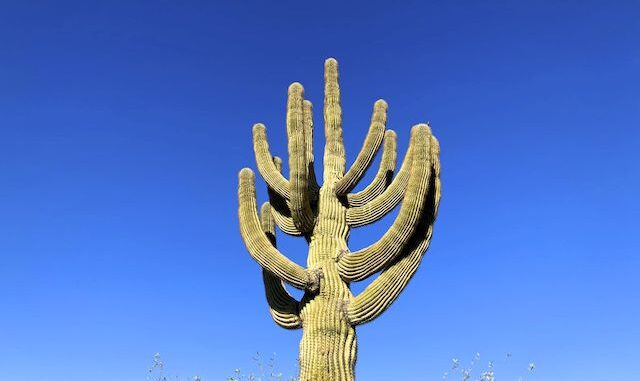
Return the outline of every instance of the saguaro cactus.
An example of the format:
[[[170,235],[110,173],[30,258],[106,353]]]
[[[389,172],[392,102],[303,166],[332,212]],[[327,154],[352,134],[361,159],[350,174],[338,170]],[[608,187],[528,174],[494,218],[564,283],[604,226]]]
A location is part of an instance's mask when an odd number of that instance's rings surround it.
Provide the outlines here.
[[[269,202],[264,203],[258,216],[253,171],[245,167],[239,174],[239,218],[241,234],[249,252],[262,268],[266,297],[273,320],[285,329],[303,329],[299,358],[301,381],[332,381],[353,380],[356,357],[356,340],[355,327],[375,319],[395,301],[417,269],[429,245],[440,198],[440,182],[439,145],[427,124],[417,124],[412,128],[409,147],[397,175],[393,177],[396,165],[396,133],[385,129],[387,118],[387,104],[383,99],[375,102],[369,130],[361,150],[351,166],[347,171],[343,137],[337,60],[330,58],[325,63],[324,125],[326,137],[322,186],[317,183],[314,171],[312,105],[304,97],[302,84],[294,83],[289,86],[286,119],[289,159],[289,179],[281,175],[282,161],[270,153],[265,126],[259,123],[253,126],[253,144],[258,169],[268,186]],[[392,227],[377,241],[370,246],[351,252],[347,245],[350,229],[375,222],[402,203]],[[276,247],[275,232],[276,225],[286,234],[304,237],[309,245],[307,267],[303,268],[280,253]],[[360,191],[353,191],[381,146],[383,151],[379,170],[371,183]],[[354,296],[350,290],[350,283],[368,278],[379,273],[378,277],[359,295]],[[305,292],[301,302],[294,299],[284,287],[284,282]]]

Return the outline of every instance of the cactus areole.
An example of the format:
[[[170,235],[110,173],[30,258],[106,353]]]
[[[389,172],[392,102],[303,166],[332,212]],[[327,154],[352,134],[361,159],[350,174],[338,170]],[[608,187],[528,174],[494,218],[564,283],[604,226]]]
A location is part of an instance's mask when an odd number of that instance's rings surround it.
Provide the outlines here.
[[[266,296],[272,318],[280,326],[287,329],[303,329],[299,351],[300,381],[353,381],[357,349],[355,328],[376,318],[394,302],[416,271],[429,245],[440,198],[440,182],[439,145],[428,124],[417,124],[411,130],[410,145],[401,165],[394,178],[397,157],[395,131],[386,130],[387,103],[381,99],[375,102],[368,134],[354,162],[347,171],[342,128],[342,115],[337,60],[330,58],[325,61],[324,114],[325,143],[323,181],[321,185],[317,182],[314,170],[312,104],[305,99],[302,84],[292,83],[288,90],[286,125],[288,137],[289,171],[288,179],[282,175],[282,160],[270,153],[265,126],[259,123],[253,126],[253,144],[258,169],[268,186],[269,202],[263,203],[258,214],[253,171],[245,167],[239,174],[239,219],[241,234],[248,251],[261,267]],[[349,229],[376,222],[399,204],[400,208],[392,225],[376,243],[356,251],[348,250]],[[305,237],[309,247],[306,269],[290,260],[276,248],[275,226],[286,234]],[[353,191],[382,145],[383,151],[379,169],[371,183],[359,191]],[[353,296],[349,284],[377,274],[377,278],[360,294]],[[284,282],[305,292],[301,302],[294,299],[284,287]]]

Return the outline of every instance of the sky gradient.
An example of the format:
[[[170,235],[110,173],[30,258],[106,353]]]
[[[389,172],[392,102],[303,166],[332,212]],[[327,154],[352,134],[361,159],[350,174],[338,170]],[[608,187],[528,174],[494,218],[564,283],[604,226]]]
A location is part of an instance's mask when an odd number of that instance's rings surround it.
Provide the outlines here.
[[[121,1],[1,1],[0,14],[0,378],[15,381],[144,381],[154,353],[161,352],[170,375],[202,375],[206,381],[226,379],[236,368],[250,369],[252,354],[277,352],[283,373],[294,374],[300,333],[277,328],[268,315],[259,268],[246,253],[237,224],[237,172],[245,165],[255,169],[251,141],[252,123],[266,123],[273,153],[286,155],[285,106],[287,85],[298,80],[315,106],[315,150],[322,153],[321,111],[324,59],[335,56],[340,66],[347,162],[351,163],[365,136],[374,100],[384,98],[389,104],[389,127],[398,133],[399,158],[404,154],[411,125],[428,120],[441,145],[443,196],[432,245],[416,276],[396,303],[379,319],[360,328],[357,376],[360,380],[420,379],[440,380],[454,357],[466,364],[479,351],[482,364],[493,359],[501,379],[606,381],[636,378],[640,333],[640,235],[638,231],[640,183],[640,3],[631,1],[439,2],[367,2],[359,3]],[[380,224],[352,231],[350,247],[353,251],[379,239],[394,217],[390,215]],[[306,260],[304,241],[279,235],[280,249],[301,264]],[[538,364],[534,375],[525,370],[530,360]],[[263,183],[258,184],[260,199],[266,199]]]

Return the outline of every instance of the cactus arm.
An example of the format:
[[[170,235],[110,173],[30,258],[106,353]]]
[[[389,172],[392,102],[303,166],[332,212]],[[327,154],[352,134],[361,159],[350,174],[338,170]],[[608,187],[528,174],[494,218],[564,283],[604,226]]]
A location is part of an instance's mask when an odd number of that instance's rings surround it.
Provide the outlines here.
[[[303,107],[304,131],[305,136],[306,154],[308,170],[309,185],[311,192],[312,201],[316,200],[318,196],[318,192],[320,188],[315,173],[315,163],[313,151],[313,109],[312,103],[307,100],[303,100]]]
[[[430,149],[430,128],[425,124],[418,124],[412,130],[412,166],[408,185],[403,202],[397,217],[392,225],[379,241],[370,246],[363,249],[341,257],[337,264],[341,277],[346,281],[357,281],[362,280],[374,274],[382,269],[400,253],[410,238],[417,226],[425,205],[425,197],[428,189],[431,172]]]
[[[347,316],[352,325],[359,325],[371,321],[384,312],[398,297],[415,273],[430,243],[433,231],[433,227],[437,213],[440,199],[440,166],[438,158],[439,149],[437,141],[432,136],[432,158],[434,178],[430,185],[425,208],[425,212],[415,232],[400,256],[389,266],[360,294],[353,299],[347,308]]]
[[[275,167],[269,147],[266,132],[266,127],[260,123],[256,123],[253,127],[253,144],[255,157],[258,169],[267,184],[277,193],[286,200],[290,200],[289,182]]]
[[[276,276],[270,273],[268,270],[262,269],[262,274],[265,290],[265,294],[269,307],[270,314],[275,322],[281,327],[287,329],[294,329],[301,328],[301,320],[299,314],[299,302],[292,297],[287,291],[282,281]],[[275,230],[275,222],[272,213],[272,209],[269,203],[265,202],[261,207],[260,220],[262,229],[274,247],[276,247]]]
[[[347,209],[346,220],[348,225],[353,228],[370,224],[382,218],[397,206],[403,198],[408,184],[412,161],[412,146],[410,144],[397,175],[393,179],[390,185],[382,193],[366,204]]]
[[[358,183],[371,164],[382,142],[385,133],[385,129],[387,118],[387,103],[381,99],[375,102],[370,125],[368,132],[362,147],[356,159],[345,175],[336,184],[335,191],[337,195],[344,195],[351,191]]]
[[[342,119],[342,113],[340,101],[340,91],[338,81],[338,64],[335,59],[330,58],[325,61],[325,71],[324,75],[325,83],[324,106],[325,141],[324,164],[324,183],[330,183],[336,181],[344,175],[345,167],[345,151],[343,142]]]
[[[289,207],[287,201],[276,192],[272,188],[268,187],[268,192],[272,214],[278,227],[285,233],[294,236],[300,236],[303,234],[295,225],[291,216],[291,212]],[[272,159],[278,172],[282,172],[282,160],[277,156]]]
[[[263,269],[263,281],[265,289],[265,293],[269,306],[270,315],[276,324],[281,327],[287,329],[297,329],[302,327],[302,322],[298,312],[298,302],[289,295],[280,279],[268,271]]]
[[[274,197],[270,197],[271,202],[274,202],[272,206],[272,211],[273,215],[278,227],[285,233],[289,235],[295,236],[299,236],[304,235],[295,225],[288,209],[283,201],[274,201]]]
[[[308,174],[308,169],[307,146],[305,142],[305,131],[303,99],[304,91],[302,85],[298,83],[294,83],[289,86],[287,105],[287,115],[286,122],[287,126],[289,157],[290,177],[289,183],[290,195],[290,200],[289,204],[294,224],[301,232],[309,232],[313,228],[315,217],[311,209],[309,193],[310,186]]]
[[[382,193],[388,187],[391,182],[395,168],[397,159],[396,144],[396,133],[392,130],[387,130],[384,137],[383,152],[379,168],[372,182],[360,192],[350,193],[347,196],[348,206],[353,207],[361,206],[370,202]]]
[[[281,279],[300,289],[305,289],[316,286],[311,274],[300,266],[284,256],[272,245],[267,236],[263,231],[261,227],[256,208],[256,198],[253,171],[245,167],[239,174],[239,187],[238,191],[239,203],[239,212],[240,232],[247,249],[251,255],[262,267]]]

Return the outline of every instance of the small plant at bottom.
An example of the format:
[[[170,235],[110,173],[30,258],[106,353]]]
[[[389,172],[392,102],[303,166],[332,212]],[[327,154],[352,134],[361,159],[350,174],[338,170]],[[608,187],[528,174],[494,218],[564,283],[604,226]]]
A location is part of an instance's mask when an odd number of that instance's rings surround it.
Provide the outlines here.
[[[454,379],[458,379],[462,381],[470,381],[474,373],[474,367],[476,371],[480,361],[480,353],[476,353],[472,359],[468,367],[462,367],[460,360],[456,358],[452,359],[452,364],[450,370],[444,373],[442,378],[443,380]],[[473,380],[478,381],[495,381],[494,361],[489,361],[486,366],[478,371],[478,376]],[[530,375],[535,371],[536,367],[535,362],[529,362],[527,368]],[[511,353],[506,353],[505,362],[510,362],[512,355]],[[516,381],[526,381],[524,377],[520,376]]]
[[[297,377],[291,376],[285,378],[282,372],[278,371],[276,360],[276,354],[274,353],[269,357],[266,363],[266,365],[260,353],[256,351],[256,354],[252,357],[254,368],[251,372],[245,373],[239,368],[235,369],[232,375],[227,378],[227,381],[298,381]]]
[[[164,363],[159,352],[153,355],[153,362],[152,366],[148,369],[147,380],[150,381],[205,381],[198,375],[183,379],[177,376],[169,377],[165,375],[165,368]]]

